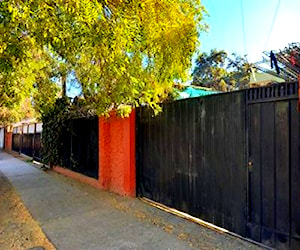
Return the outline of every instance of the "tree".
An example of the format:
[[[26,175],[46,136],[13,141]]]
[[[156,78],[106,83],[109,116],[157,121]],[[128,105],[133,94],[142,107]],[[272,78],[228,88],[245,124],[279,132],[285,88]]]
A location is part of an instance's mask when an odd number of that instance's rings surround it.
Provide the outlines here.
[[[188,69],[191,65],[191,58],[197,46],[198,33],[202,30],[202,14],[204,10],[199,0],[56,0],[37,0],[31,1],[8,0],[0,2],[0,108],[16,109],[25,97],[34,96],[35,100],[39,100],[39,94],[44,95],[40,90],[51,89],[55,91],[49,96],[57,96],[55,85],[55,81],[51,81],[51,77],[56,74],[64,78],[67,72],[73,72],[82,90],[82,96],[86,108],[95,110],[95,114],[104,114],[113,109],[121,109],[130,112],[130,107],[136,107],[142,103],[147,104],[155,110],[159,110],[158,103],[165,99],[171,90],[174,81],[185,81],[188,75]],[[45,99],[46,102],[54,103],[54,101]]]
[[[18,120],[31,118],[35,117],[35,111],[31,103],[31,102],[30,98],[25,98],[20,104],[20,108],[18,109],[10,109],[6,107],[4,107],[0,108],[0,125],[4,125],[5,126]]]
[[[254,69],[252,64],[248,63],[247,59],[236,54],[232,54],[230,58],[224,50],[211,50],[210,54],[206,53],[201,53],[198,57],[196,61],[196,66],[193,72],[193,84],[207,87],[211,87],[216,90],[223,91],[229,91],[237,89],[243,89],[247,87],[250,79],[251,68]]]

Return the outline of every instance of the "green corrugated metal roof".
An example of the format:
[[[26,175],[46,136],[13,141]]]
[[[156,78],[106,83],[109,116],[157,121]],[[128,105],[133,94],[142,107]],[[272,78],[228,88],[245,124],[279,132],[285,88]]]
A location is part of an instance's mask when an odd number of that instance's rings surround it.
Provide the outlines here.
[[[184,89],[185,90],[179,91],[179,97],[178,95],[177,100],[189,98],[192,98],[197,97],[210,95],[218,93],[217,91],[213,91],[208,89],[193,87],[194,86],[189,86]]]

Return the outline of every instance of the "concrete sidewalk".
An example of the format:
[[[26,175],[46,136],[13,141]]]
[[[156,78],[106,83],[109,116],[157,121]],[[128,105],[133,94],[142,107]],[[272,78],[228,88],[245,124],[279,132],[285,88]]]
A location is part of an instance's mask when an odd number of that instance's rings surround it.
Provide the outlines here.
[[[260,249],[255,245],[231,236],[219,233],[170,214],[153,207],[135,198],[122,197],[112,193],[99,190],[50,171],[45,172],[30,164],[15,158],[5,152],[0,152],[0,169],[13,185],[31,214],[38,222],[42,229],[53,244],[59,249],[187,249]]]

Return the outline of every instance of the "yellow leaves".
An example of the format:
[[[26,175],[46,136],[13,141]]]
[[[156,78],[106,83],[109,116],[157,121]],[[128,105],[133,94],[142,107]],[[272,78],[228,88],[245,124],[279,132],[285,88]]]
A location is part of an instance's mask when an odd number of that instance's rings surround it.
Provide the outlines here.
[[[120,67],[120,72],[122,73],[126,71],[126,68],[123,66]]]
[[[198,23],[197,18],[202,12],[196,9],[200,6],[198,0],[138,0],[134,1],[108,0],[101,1],[93,0],[36,0],[27,2],[19,1],[22,11],[17,13],[17,17],[12,26],[19,27],[22,23],[26,23],[25,33],[29,40],[17,45],[25,51],[29,51],[28,58],[19,58],[20,62],[26,62],[31,69],[15,66],[34,77],[26,82],[34,82],[37,77],[46,77],[46,60],[42,57],[49,56],[70,66],[82,88],[89,105],[101,111],[114,107],[120,107],[127,112],[127,105],[136,106],[142,103],[148,103],[154,110],[159,110],[157,104],[166,98],[174,80],[184,80],[192,55],[196,48]],[[37,49],[31,56],[30,52],[32,48],[38,48],[44,52],[37,57]],[[15,5],[11,4],[10,12],[14,12]],[[51,66],[52,70],[58,70],[57,66]],[[5,49],[0,46],[0,53]]]
[[[10,4],[9,3],[7,10],[8,8],[8,12],[11,13],[13,12],[13,6]]]
[[[60,41],[60,39],[58,37],[54,36],[53,39],[54,44],[55,43],[59,43]]]
[[[132,111],[132,107],[133,106],[129,105],[120,104],[117,108],[117,114],[121,116],[122,118],[126,117],[130,117],[129,116]]]
[[[2,43],[1,45],[0,43],[0,54],[1,54],[6,50],[7,46],[7,44],[6,43]]]

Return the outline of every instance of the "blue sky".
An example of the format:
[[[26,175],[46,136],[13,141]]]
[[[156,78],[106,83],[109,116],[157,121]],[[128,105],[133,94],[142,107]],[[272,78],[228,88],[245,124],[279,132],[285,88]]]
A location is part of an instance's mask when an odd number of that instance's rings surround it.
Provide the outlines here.
[[[235,52],[241,55],[247,54],[248,62],[256,62],[261,60],[263,51],[277,50],[282,49],[292,42],[300,42],[300,0],[281,0],[279,5],[278,10],[272,31],[270,32],[274,17],[278,4],[278,0],[202,0],[202,3],[207,9],[209,16],[205,18],[206,22],[210,27],[209,32],[200,34],[200,40],[201,44],[200,49],[201,52],[207,52],[214,48],[219,49],[223,49],[229,53]],[[243,6],[245,38],[245,44],[243,30],[241,5]]]

